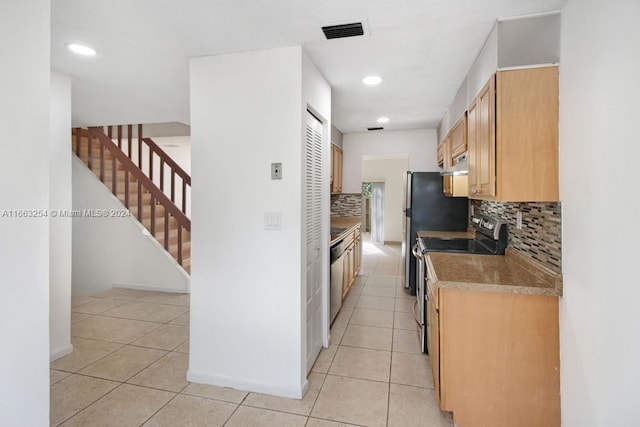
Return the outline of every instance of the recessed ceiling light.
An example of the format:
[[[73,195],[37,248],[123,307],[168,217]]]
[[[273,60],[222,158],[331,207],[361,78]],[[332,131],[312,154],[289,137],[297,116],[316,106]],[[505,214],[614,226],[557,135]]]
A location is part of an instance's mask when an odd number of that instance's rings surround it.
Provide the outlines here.
[[[366,85],[376,85],[381,83],[382,82],[382,78],[381,77],[376,75],[371,75],[373,76],[368,76],[363,79],[362,82]]]
[[[379,117],[377,120],[377,122],[382,124],[383,123],[388,123],[390,119],[387,117]]]
[[[79,44],[71,43],[67,45],[68,49],[77,54],[85,56],[95,56],[97,52],[93,49],[87,46]]]

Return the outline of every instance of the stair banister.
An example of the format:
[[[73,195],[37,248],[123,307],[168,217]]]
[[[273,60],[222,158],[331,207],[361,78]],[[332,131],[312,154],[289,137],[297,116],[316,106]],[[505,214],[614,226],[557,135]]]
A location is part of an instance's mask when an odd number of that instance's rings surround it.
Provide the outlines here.
[[[76,154],[80,157],[82,150],[82,137],[87,137],[87,162],[90,166],[93,160],[92,139],[99,141],[100,160],[99,165],[99,174],[101,181],[106,183],[105,178],[105,161],[104,154],[107,149],[112,156],[111,189],[113,194],[118,198],[117,180],[118,164],[122,165],[125,175],[125,206],[130,209],[129,196],[130,190],[129,180],[131,174],[137,182],[138,203],[137,216],[142,223],[143,213],[142,199],[145,191],[151,195],[150,212],[150,233],[157,238],[155,207],[157,203],[164,207],[164,247],[168,252],[170,247],[169,222],[170,216],[174,218],[177,224],[178,241],[177,260],[179,264],[183,265],[183,229],[190,232],[191,228],[190,220],[186,215],[183,209],[178,208],[172,200],[134,163],[132,159],[119,148],[104,132],[103,127],[91,127],[87,130],[81,129],[75,129]],[[142,131],[140,124],[138,131],[140,136]],[[142,145],[139,137],[139,153]],[[181,168],[179,173],[185,173]],[[151,141],[151,145],[158,146]],[[169,163],[165,158],[164,162]]]

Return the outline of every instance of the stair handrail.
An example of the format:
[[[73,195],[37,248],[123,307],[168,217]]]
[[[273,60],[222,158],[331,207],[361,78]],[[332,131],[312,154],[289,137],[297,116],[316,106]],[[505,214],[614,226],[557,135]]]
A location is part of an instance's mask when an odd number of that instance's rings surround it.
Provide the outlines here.
[[[160,160],[160,189],[164,192],[164,164],[168,165],[171,170],[171,199],[175,204],[175,175],[178,175],[182,181],[182,191],[181,204],[182,210],[186,215],[186,186],[191,186],[191,179],[189,174],[181,167],[154,141],[151,138],[145,137],[140,140],[145,143],[149,150],[149,178],[153,181],[153,153],[157,154]]]
[[[143,137],[143,124],[137,124],[137,154],[138,168],[144,171],[143,166],[143,143],[148,147],[148,159],[149,163],[147,176],[154,182],[154,153],[158,156],[160,164],[159,188],[163,191],[165,190],[164,186],[165,164],[170,167],[170,197],[173,203],[176,203],[175,180],[176,174],[181,180],[181,208],[183,213],[187,214],[187,186],[191,187],[191,179],[189,174],[176,162],[156,143],[151,138]],[[117,139],[117,145],[124,153],[126,148],[126,154],[131,160],[134,151],[133,146],[133,124],[127,124],[127,137],[126,146],[123,142],[123,131],[124,125],[107,125],[107,136],[111,139]]]
[[[88,127],[86,132],[82,129],[76,128],[76,154],[80,157],[81,152],[80,143],[82,135],[88,136],[87,141],[88,166],[91,170],[93,160],[91,139],[97,139],[101,147],[99,156],[100,166],[100,180],[106,183],[104,174],[105,168],[104,149],[108,149],[112,156],[112,193],[117,197],[117,160],[123,166],[125,173],[125,207],[130,210],[129,197],[129,188],[128,173],[137,179],[138,186],[138,205],[137,214],[138,220],[142,223],[142,187],[150,193],[152,198],[151,208],[151,234],[156,238],[155,221],[155,201],[159,202],[165,209],[165,222],[164,227],[165,231],[164,246],[168,251],[169,245],[169,214],[174,217],[178,225],[178,263],[183,264],[182,253],[182,228],[191,232],[191,221],[170,199],[103,131],[103,127]]]

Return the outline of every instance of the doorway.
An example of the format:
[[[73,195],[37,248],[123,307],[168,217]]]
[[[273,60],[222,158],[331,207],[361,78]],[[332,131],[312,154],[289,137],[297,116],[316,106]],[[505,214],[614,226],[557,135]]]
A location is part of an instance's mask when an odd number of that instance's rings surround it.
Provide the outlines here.
[[[384,219],[385,211],[384,207],[385,199],[385,182],[363,182],[362,186],[363,204],[363,211],[365,230],[370,232],[370,238],[372,243],[379,244],[384,244]]]

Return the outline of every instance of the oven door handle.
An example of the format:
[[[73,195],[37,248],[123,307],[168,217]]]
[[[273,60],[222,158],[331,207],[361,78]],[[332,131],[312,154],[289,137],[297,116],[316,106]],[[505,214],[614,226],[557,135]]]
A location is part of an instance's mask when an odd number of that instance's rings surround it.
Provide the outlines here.
[[[412,253],[414,257],[418,259],[422,259],[423,258],[423,254],[419,252],[418,246],[417,242],[412,248]]]

